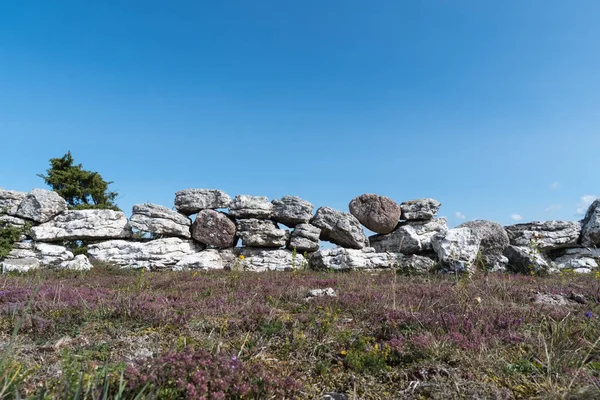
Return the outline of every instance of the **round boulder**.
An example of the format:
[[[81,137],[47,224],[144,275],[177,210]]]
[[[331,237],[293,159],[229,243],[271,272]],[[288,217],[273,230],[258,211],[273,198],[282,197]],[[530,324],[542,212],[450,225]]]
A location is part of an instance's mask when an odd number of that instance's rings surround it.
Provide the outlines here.
[[[349,207],[350,213],[358,219],[360,223],[370,230],[380,234],[386,234],[392,232],[398,224],[402,211],[399,205],[391,199],[387,197],[374,194],[364,194],[355,198],[350,202]]]
[[[236,233],[236,224],[224,213],[208,209],[199,212],[192,226],[192,238],[204,244],[220,248],[225,248],[234,246]]]

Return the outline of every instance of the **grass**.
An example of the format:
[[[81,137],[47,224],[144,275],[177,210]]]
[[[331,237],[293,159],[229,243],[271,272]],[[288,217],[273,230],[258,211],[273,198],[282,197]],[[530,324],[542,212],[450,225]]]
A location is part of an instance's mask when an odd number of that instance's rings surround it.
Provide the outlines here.
[[[600,280],[593,276],[559,275],[543,277],[492,274],[462,278],[438,276],[390,276],[390,272],[374,273],[366,272],[336,273],[301,271],[286,273],[251,273],[240,271],[187,272],[156,272],[121,270],[102,265],[88,272],[46,271],[0,276],[0,341],[4,349],[0,364],[0,398],[69,399],[172,399],[183,398],[240,399],[320,399],[325,392],[342,392],[356,399],[443,399],[476,398],[505,399],[520,398],[563,399],[600,397]],[[533,294],[581,294],[586,302],[559,306],[533,303]],[[309,289],[334,287],[337,297],[305,298]]]

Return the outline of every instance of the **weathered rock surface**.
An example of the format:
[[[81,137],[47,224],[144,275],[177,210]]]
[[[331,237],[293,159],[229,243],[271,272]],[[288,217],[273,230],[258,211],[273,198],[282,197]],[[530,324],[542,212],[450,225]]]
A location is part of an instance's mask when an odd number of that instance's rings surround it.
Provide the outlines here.
[[[396,266],[396,259],[395,255],[388,253],[378,253],[372,248],[367,248],[360,249],[348,249],[342,248],[326,249],[320,250],[312,254],[310,258],[310,264],[312,268],[317,269],[352,270],[371,269],[392,268]]]
[[[197,215],[192,227],[192,237],[201,243],[219,248],[226,248],[234,246],[236,242],[236,224],[227,214],[211,210],[202,210]]]
[[[591,247],[600,246],[600,199],[596,199],[590,206],[587,211],[586,215],[582,223],[581,235],[579,240],[582,246]]]
[[[0,215],[0,224],[4,224],[9,225],[15,227],[24,227],[25,225],[28,221],[24,219],[8,215]]]
[[[528,274],[534,272],[552,272],[555,268],[552,262],[545,256],[541,253],[529,247],[508,245],[504,250],[504,254],[508,259],[508,269],[514,272]]]
[[[128,221],[124,214],[121,212],[110,210],[97,210],[70,210],[56,216],[53,220],[32,228],[31,231],[31,237],[37,241],[46,241],[50,242],[54,241],[73,240],[99,240],[119,238],[130,238],[132,234]]]
[[[431,272],[434,267],[435,267],[436,261],[428,257],[417,255],[404,255],[400,253],[397,253],[397,268],[404,272],[408,273],[412,273],[423,274]]]
[[[356,249],[360,249],[368,245],[368,240],[363,231],[359,221],[351,214],[338,211],[328,207],[320,207],[316,212],[315,216],[311,220],[311,224],[321,229],[320,239],[325,240],[346,248]]]
[[[307,262],[301,254],[297,254],[294,261],[292,252],[286,249],[269,249],[243,248],[240,253],[244,258],[239,261],[239,268],[250,271],[260,272],[269,270],[274,271],[287,271],[300,268],[302,266]]]
[[[67,206],[66,201],[55,192],[42,189],[34,189],[29,192],[20,204],[17,209],[15,216],[35,221],[35,222],[42,223],[47,222],[59,214],[67,210]]]
[[[295,196],[285,196],[278,200],[272,200],[273,208],[272,219],[289,227],[293,227],[299,224],[304,224],[309,222],[312,217],[312,214],[314,206],[307,201]]]
[[[358,221],[368,229],[379,234],[386,234],[392,232],[398,224],[402,211],[400,207],[396,202],[389,198],[384,196],[380,196],[376,194],[363,194],[353,199],[349,204],[350,213],[358,219]]]
[[[370,246],[379,252],[388,252],[408,254],[418,254],[434,250],[431,241],[436,234],[448,231],[446,218],[435,218],[430,220],[410,221],[400,222],[398,226],[392,233],[384,235],[374,235],[369,238]]]
[[[0,261],[0,265],[2,269],[2,273],[15,272],[27,272],[41,267],[38,259],[32,258],[22,258],[20,259],[6,259],[1,262]]]
[[[576,246],[581,230],[581,223],[570,221],[543,221],[541,222],[534,222],[512,225],[505,227],[510,241],[510,244],[514,246],[536,246],[543,251],[565,247],[571,247]]]
[[[549,253],[549,256],[552,260],[557,268],[561,270],[566,269],[571,269],[577,272],[590,272],[600,267],[600,249],[596,248],[572,248],[562,249]]]
[[[203,250],[203,246],[191,240],[185,240],[178,238],[166,238],[143,242],[131,242],[123,240],[112,240],[90,245],[88,249],[89,256],[97,260],[115,264],[123,267],[142,268],[164,268],[171,267],[178,263],[185,256]]]
[[[452,228],[446,232],[435,235],[432,240],[432,245],[441,263],[451,271],[458,272],[475,272],[476,268],[476,259],[480,248],[481,238],[475,231],[468,227]]]
[[[483,263],[488,270],[496,271],[505,268],[506,259],[503,255],[504,250],[509,244],[509,240],[508,235],[504,228],[499,224],[495,222],[482,220],[476,220],[463,223],[457,227],[466,227],[472,229],[481,239],[480,249]]]
[[[86,271],[92,269],[93,266],[85,255],[81,254],[76,256],[73,260],[65,261],[60,264],[60,268],[63,269],[81,271]]]
[[[134,205],[132,215],[129,221],[130,226],[143,232],[147,232],[159,235],[187,238],[191,237],[190,229],[191,225],[191,220],[187,217],[177,212],[160,205],[147,203],[143,204]]]
[[[274,207],[267,197],[261,196],[237,195],[233,200],[229,206],[230,216],[235,218],[246,219],[252,218],[261,219],[267,219],[272,217]]]
[[[295,226],[294,230],[292,231],[290,240],[287,246],[290,250],[296,248],[296,252],[313,252],[319,250],[319,238],[321,229],[310,224],[300,224]]]
[[[15,215],[20,204],[26,197],[27,193],[10,190],[0,189],[0,214]]]
[[[430,198],[423,198],[419,199],[407,201],[400,204],[400,207],[402,211],[401,219],[406,220],[428,220],[433,218],[441,206],[440,202],[434,199]]]
[[[40,265],[47,266],[57,266],[66,261],[74,260],[74,254],[64,246],[50,244],[46,243],[24,242],[18,242],[13,245],[13,248],[7,256],[7,259],[37,259]]]
[[[175,203],[176,209],[181,213],[189,216],[202,210],[209,209],[227,208],[230,204],[231,200],[230,196],[223,191],[212,189],[187,189],[176,192]]]
[[[285,246],[290,236],[288,230],[279,229],[276,223],[272,221],[252,218],[250,219],[241,219],[237,221],[237,233],[242,242],[243,245],[247,247],[268,247],[275,248]]]
[[[334,289],[332,288],[327,288],[325,289],[315,289],[309,290],[306,296],[306,299],[310,299],[316,297],[337,297],[337,295]]]
[[[230,268],[232,263],[236,257],[232,249],[219,250],[215,249],[208,249],[203,251],[186,255],[174,266],[174,270],[196,269],[199,270],[209,270],[226,269]]]

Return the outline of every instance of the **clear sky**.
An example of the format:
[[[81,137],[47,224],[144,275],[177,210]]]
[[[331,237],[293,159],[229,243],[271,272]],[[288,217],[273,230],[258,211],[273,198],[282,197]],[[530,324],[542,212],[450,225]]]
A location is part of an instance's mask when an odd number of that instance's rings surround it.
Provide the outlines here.
[[[69,149],[83,168],[100,172],[119,194],[118,204],[129,215],[135,203],[152,202],[172,207],[175,191],[189,187],[222,189],[229,193],[269,196],[298,195],[318,206],[325,205],[347,211],[350,199],[363,193],[378,193],[400,201],[430,196],[444,203],[439,214],[448,217],[450,225],[477,218],[512,224],[515,220],[578,219],[587,202],[600,192],[600,2],[596,0],[432,1],[277,0],[269,1],[23,1],[0,1],[0,187],[24,191],[45,185],[36,174],[46,172],[50,158],[63,156]]]

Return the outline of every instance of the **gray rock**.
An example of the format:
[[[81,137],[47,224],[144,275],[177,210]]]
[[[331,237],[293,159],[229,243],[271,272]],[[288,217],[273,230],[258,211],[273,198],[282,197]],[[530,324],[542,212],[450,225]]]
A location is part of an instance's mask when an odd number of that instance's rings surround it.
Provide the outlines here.
[[[452,228],[446,232],[440,233],[434,236],[432,240],[433,249],[435,250],[441,263],[451,271],[472,273],[476,271],[476,259],[480,248],[481,238],[475,231],[468,227]]]
[[[292,231],[290,240],[287,246],[290,250],[296,248],[296,252],[313,252],[319,250],[319,238],[321,229],[310,224],[300,224],[295,226],[294,230]]]
[[[285,196],[278,200],[272,200],[273,208],[272,219],[289,227],[293,227],[299,224],[304,224],[309,222],[312,217],[312,214],[314,206],[307,201],[295,196]]]
[[[2,273],[15,272],[21,273],[26,272],[40,268],[40,264],[38,259],[32,258],[25,258],[23,259],[6,259],[1,262],[0,265],[2,269]]]
[[[249,219],[242,219],[238,220],[237,225],[238,236],[242,240],[242,244],[247,247],[281,247],[285,246],[290,236],[288,230],[279,229],[275,222],[268,220],[263,220],[253,218]]]
[[[98,243],[88,246],[88,252],[89,256],[97,260],[117,265],[123,267],[155,269],[160,269],[173,267],[183,258],[187,255],[204,250],[203,246],[191,240],[185,240],[178,238],[165,238],[143,242],[131,242],[123,240],[112,240]]]
[[[143,204],[134,205],[132,215],[129,221],[130,226],[141,231],[155,234],[163,236],[172,236],[186,238],[190,239],[190,235],[191,220],[187,217],[177,212],[160,205],[147,203]]]
[[[60,264],[61,269],[81,271],[86,271],[92,269],[93,266],[85,255],[81,254],[76,256],[73,260],[65,261]]]
[[[232,257],[227,257],[223,255],[228,253],[214,249],[208,249],[203,251],[186,255],[175,265],[174,270],[185,270],[189,269],[200,270],[218,270],[227,268],[231,262],[234,255],[231,253]]]
[[[227,214],[211,210],[202,210],[197,215],[192,227],[192,237],[201,243],[219,248],[226,248],[234,246],[237,240],[236,235],[236,224]]]
[[[244,259],[237,259],[232,268],[239,268],[249,271],[261,272],[264,271],[288,271],[300,268],[307,263],[303,256],[298,253],[294,259],[291,251],[284,249],[270,249],[244,248],[240,252]]]
[[[597,269],[600,265],[600,249],[594,248],[566,248],[568,249],[563,249],[549,253],[549,256],[552,260],[558,269],[571,269],[575,270],[582,269],[589,269],[587,270]]]
[[[429,220],[433,218],[441,206],[440,202],[434,199],[430,198],[423,198],[419,199],[407,201],[400,204],[400,207],[402,211],[401,219],[406,220]]]
[[[358,219],[358,221],[368,229],[379,234],[386,234],[392,232],[398,224],[402,211],[400,207],[396,202],[389,198],[384,196],[380,196],[376,194],[363,194],[353,199],[349,204],[350,213]]]
[[[375,248],[379,252],[388,252],[408,254],[419,254],[433,251],[431,240],[437,234],[448,230],[445,218],[435,218],[430,220],[408,221],[399,223],[397,228],[392,233],[384,235],[374,235],[369,238],[371,247]]]
[[[320,207],[317,211],[315,215],[311,220],[311,224],[321,229],[320,239],[325,240],[346,248],[359,249],[368,246],[368,240],[363,231],[359,221],[351,214],[338,211],[328,207]]]
[[[600,246],[600,199],[596,199],[590,206],[587,211],[586,215],[582,223],[582,228],[581,232],[580,241],[581,245],[588,247]]]
[[[315,289],[309,290],[306,296],[307,300],[308,299],[316,297],[337,297],[337,295],[334,289],[332,288],[327,288],[325,289]]]
[[[20,204],[15,214],[15,216],[35,221],[35,222],[42,223],[47,222],[59,214],[67,210],[67,206],[66,201],[55,192],[42,189],[34,189],[28,193],[25,198]]]
[[[516,246],[509,245],[504,249],[504,254],[508,259],[508,269],[514,272],[528,274],[534,272],[552,272],[555,268],[552,262],[541,253],[530,247]]]
[[[268,219],[272,216],[274,207],[267,197],[261,196],[237,195],[233,200],[229,206],[230,216],[235,218],[246,219],[252,218],[261,219]]]
[[[37,259],[40,265],[47,266],[59,266],[62,262],[73,260],[74,256],[72,252],[63,246],[44,243],[37,243],[28,241],[30,242],[18,242],[13,245],[13,248],[7,256],[7,259]]]
[[[570,221],[543,221],[541,222],[534,222],[512,225],[505,227],[510,241],[510,244],[514,246],[534,246],[544,251],[565,247],[571,247],[576,246],[581,230],[581,223]]]
[[[400,253],[397,253],[397,268],[403,272],[411,274],[413,273],[420,274],[425,274],[431,272],[435,266],[436,261],[428,257],[421,256],[417,255],[404,255]]]
[[[480,249],[482,261],[486,269],[493,271],[499,270],[505,267],[506,259],[503,255],[504,250],[509,244],[509,240],[508,235],[504,228],[499,224],[495,222],[482,220],[476,220],[463,223],[457,227],[467,227],[476,232],[481,239]]]
[[[25,198],[27,194],[23,192],[1,189],[0,187],[0,214],[15,215],[20,204]]]
[[[560,306],[570,305],[576,303],[573,301],[571,301],[564,296],[560,294],[550,294],[536,293],[531,300],[535,303],[547,305]]]
[[[0,215],[0,225],[6,224],[14,227],[18,227],[21,228],[25,226],[28,221],[24,219],[8,215]]]
[[[31,231],[31,237],[37,241],[46,241],[50,242],[54,241],[75,240],[100,240],[120,238],[130,238],[132,235],[131,229],[125,216],[122,212],[110,210],[101,210],[91,209],[89,210],[70,210],[58,215],[53,220],[32,228]]]
[[[189,216],[202,210],[209,209],[227,208],[230,204],[231,200],[230,196],[223,191],[214,189],[186,189],[177,192],[174,203],[177,210],[182,213]]]
[[[323,249],[313,253],[310,257],[310,264],[313,269],[355,270],[365,270],[394,268],[397,264],[397,260],[395,255],[388,253],[378,253],[372,248],[355,249],[335,248],[333,249]]]

